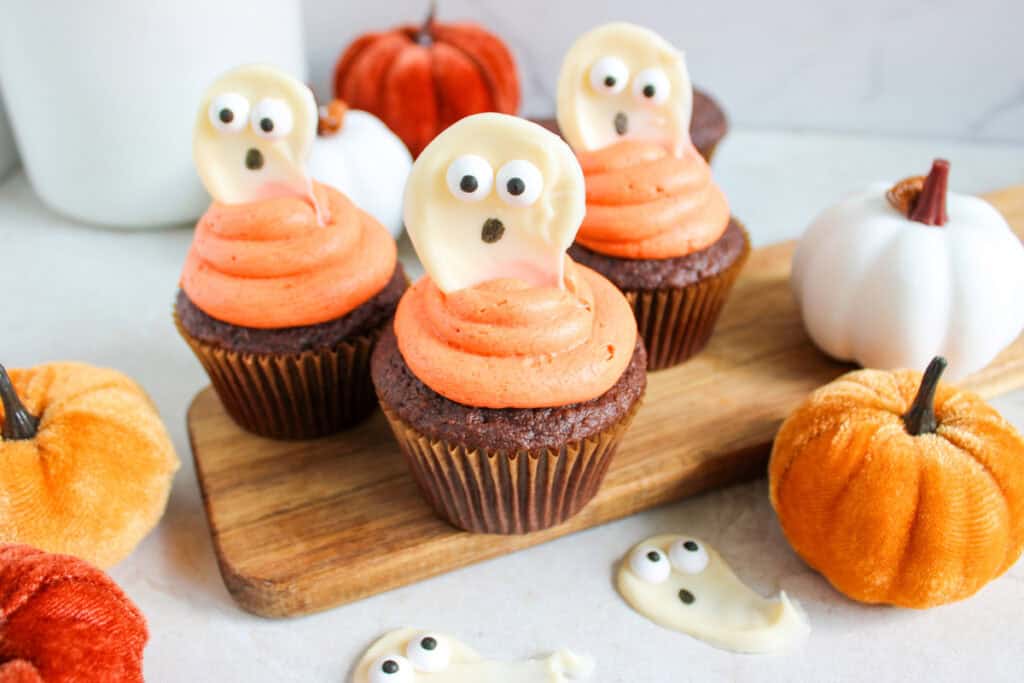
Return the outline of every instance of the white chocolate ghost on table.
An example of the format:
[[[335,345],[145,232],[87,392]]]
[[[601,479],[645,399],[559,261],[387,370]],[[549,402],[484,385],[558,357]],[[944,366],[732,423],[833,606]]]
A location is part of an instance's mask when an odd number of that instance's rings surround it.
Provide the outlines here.
[[[635,610],[661,626],[688,634],[719,648],[742,653],[767,653],[785,650],[806,637],[810,629],[799,606],[783,592],[775,599],[763,598],[741,582],[717,552],[699,540],[684,536],[664,535],[651,538],[635,546],[620,566],[617,583],[621,595]]]
[[[227,204],[236,204],[282,196],[300,196],[316,206],[312,191],[312,181],[304,167],[316,134],[318,111],[313,94],[307,86],[279,69],[263,65],[249,65],[236,68],[220,76],[203,94],[194,130],[193,153],[196,168],[205,187],[216,201]]]
[[[356,667],[352,683],[560,683],[589,677],[593,670],[593,663],[589,658],[577,656],[566,650],[561,650],[545,658],[522,661],[498,661],[485,659],[467,646],[446,635],[419,631],[406,628],[389,633],[371,646]]]
[[[595,151],[627,138],[653,141],[664,145],[678,157],[690,142],[689,129],[693,105],[693,90],[683,54],[653,31],[633,24],[617,22],[604,25],[590,31],[577,40],[564,58],[557,87],[557,119],[562,134],[573,148],[582,151]]]
[[[536,124],[509,115],[489,113],[466,117],[442,132],[423,151],[414,164],[405,190],[404,222],[424,268],[442,292],[450,292],[498,278],[516,278],[537,286],[563,287],[565,252],[573,241],[585,213],[585,194],[582,170],[571,149],[555,135]]]

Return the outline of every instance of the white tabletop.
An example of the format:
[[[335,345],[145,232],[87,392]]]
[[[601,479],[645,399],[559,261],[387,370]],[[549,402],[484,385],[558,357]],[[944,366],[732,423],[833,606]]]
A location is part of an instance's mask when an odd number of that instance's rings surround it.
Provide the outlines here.
[[[189,228],[147,233],[117,233],[79,225],[51,213],[35,196],[20,171],[0,185],[0,360],[12,368],[67,358],[115,367],[135,377],[151,393],[168,425],[182,462],[163,522],[112,575],[147,615],[152,636],[146,652],[146,674],[149,681],[343,681],[366,646],[385,630],[408,625],[453,633],[493,657],[528,657],[565,646],[597,657],[596,681],[628,683],[747,680],[1020,680],[1024,647],[1024,562],[966,602],[924,612],[861,606],[838,595],[789,550],[768,502],[764,480],[704,495],[321,614],[277,622],[252,616],[235,606],[220,580],[199,496],[185,429],[185,409],[207,378],[172,326],[170,314],[178,276],[191,236]],[[740,131],[729,135],[715,162],[716,174],[758,245],[796,236],[817,210],[865,183],[926,172],[933,155],[952,159],[952,187],[961,192],[979,192],[1024,181],[1024,149],[1012,147],[811,134]],[[742,656],[716,650],[688,637],[656,627],[628,609],[613,590],[612,566],[631,544],[652,534],[686,532],[712,543],[751,585],[766,595],[784,589],[808,611],[813,633],[801,649],[782,656]],[[1019,428],[1024,428],[1024,391],[994,401]]]

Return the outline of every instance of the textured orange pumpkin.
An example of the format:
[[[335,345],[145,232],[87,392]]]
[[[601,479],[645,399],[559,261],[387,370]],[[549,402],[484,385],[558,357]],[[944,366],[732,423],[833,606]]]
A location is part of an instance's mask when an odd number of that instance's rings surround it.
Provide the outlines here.
[[[788,540],[799,555],[846,596],[862,602],[925,608],[964,599],[1007,570],[1020,557],[1024,543],[1024,441],[1016,430],[976,394],[938,383],[946,361],[937,357],[924,374],[904,370],[892,372],[872,370],[854,371],[817,390],[784,423],[776,438],[769,469],[771,500]]]
[[[0,365],[0,426],[0,542],[26,544],[51,552],[75,555],[103,568],[112,565],[124,558],[159,521],[166,504],[173,476],[179,464],[169,436],[150,400],[134,381],[116,371],[72,363],[56,363],[8,373]]]
[[[500,39],[477,24],[435,22],[433,5],[423,26],[404,25],[388,31],[366,34],[356,39],[340,57],[334,72],[334,95],[355,109],[367,111],[377,116],[402,139],[415,157],[441,131],[465,116],[488,111],[516,114],[520,101],[520,84],[516,66],[510,50]]]

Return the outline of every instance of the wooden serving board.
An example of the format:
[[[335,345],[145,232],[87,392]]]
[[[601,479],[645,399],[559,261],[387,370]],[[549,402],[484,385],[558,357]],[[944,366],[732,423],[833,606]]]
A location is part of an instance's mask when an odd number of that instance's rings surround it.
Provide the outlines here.
[[[306,442],[275,442],[250,435],[233,424],[210,387],[198,394],[189,411],[188,422],[196,468],[222,576],[231,594],[245,610],[268,617],[288,617],[330,608],[622,517],[705,490],[763,475],[772,439],[782,419],[813,389],[851,368],[829,360],[812,346],[803,330],[787,283],[793,242],[754,250],[707,349],[685,365],[651,375],[645,402],[623,442],[601,490],[583,512],[560,527],[521,537],[478,535],[459,531],[438,520],[421,498],[381,413],[354,430],[331,438]],[[969,379],[965,384],[990,397],[1024,385],[1024,341],[1022,337],[985,370]],[[988,196],[1007,215],[1020,234],[1024,229],[1024,185]]]

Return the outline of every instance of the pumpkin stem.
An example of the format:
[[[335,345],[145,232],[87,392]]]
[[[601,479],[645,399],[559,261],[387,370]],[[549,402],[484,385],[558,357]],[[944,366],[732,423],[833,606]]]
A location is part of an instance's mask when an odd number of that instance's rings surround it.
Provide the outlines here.
[[[437,7],[437,0],[431,0],[429,4],[428,13],[425,19],[415,37],[415,41],[422,46],[429,46],[433,44],[434,40],[433,32]]]
[[[920,193],[913,205],[908,217],[912,220],[931,226],[943,226],[948,219],[946,208],[948,181],[950,166],[949,161],[942,159],[935,159],[933,163],[931,170],[925,180]]]
[[[5,368],[0,364],[0,400],[3,404],[5,415],[0,435],[6,440],[22,440],[34,438],[37,432],[39,419],[27,410],[17,394]]]
[[[905,426],[910,435],[915,436],[934,433],[938,425],[934,410],[934,398],[940,379],[948,364],[944,357],[936,356],[929,364],[922,378],[921,384],[910,408],[903,416]]]

